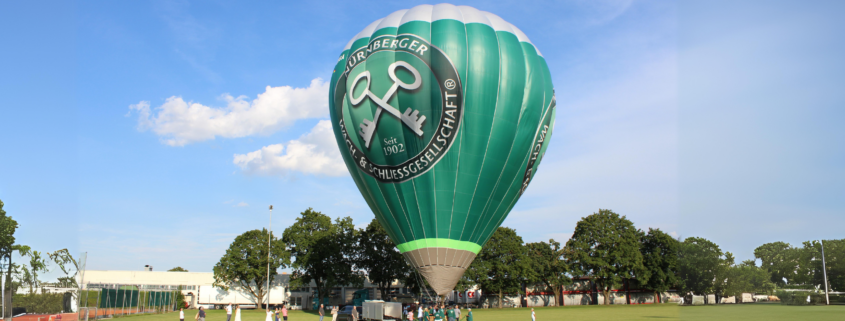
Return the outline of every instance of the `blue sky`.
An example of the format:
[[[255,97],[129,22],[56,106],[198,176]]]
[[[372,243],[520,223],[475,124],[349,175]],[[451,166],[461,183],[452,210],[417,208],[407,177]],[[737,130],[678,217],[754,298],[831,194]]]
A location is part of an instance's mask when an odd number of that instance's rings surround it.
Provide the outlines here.
[[[418,2],[225,2],[146,1],[142,2],[14,3],[1,10],[0,86],[5,102],[0,105],[0,196],[8,213],[21,223],[17,241],[47,252],[67,247],[75,253],[88,252],[88,269],[140,270],[147,263],[160,270],[181,266],[193,271],[209,271],[237,234],[268,225],[267,205],[274,204],[273,227],[277,231],[291,224],[298,213],[310,206],[333,217],[351,216],[359,227],[374,217],[337,159],[336,145],[326,140],[321,121],[328,118],[324,90],[335,62],[347,41],[370,22]],[[816,1],[812,7],[796,2],[761,1],[687,2],[655,1],[508,1],[496,2],[456,2],[494,13],[522,29],[548,60],[559,103],[556,130],[538,176],[503,225],[515,228],[526,241],[567,240],[579,218],[605,207],[627,216],[640,228],[657,227],[680,237],[699,236],[712,240],[741,260],[753,258],[753,248],[776,239],[796,244],[809,239],[845,238],[845,128],[840,124],[845,117],[845,40],[837,31],[844,29],[842,1]]]

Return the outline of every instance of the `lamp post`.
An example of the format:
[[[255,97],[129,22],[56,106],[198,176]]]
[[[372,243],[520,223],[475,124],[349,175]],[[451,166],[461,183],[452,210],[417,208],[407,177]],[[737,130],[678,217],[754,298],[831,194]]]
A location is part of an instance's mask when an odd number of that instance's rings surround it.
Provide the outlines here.
[[[267,297],[266,312],[269,313],[270,293],[270,265],[271,251],[272,217],[272,213],[273,207],[271,204],[269,207],[270,214],[270,218],[268,236],[268,254],[267,277]]]
[[[823,240],[820,241],[821,245],[821,250],[823,267],[823,271],[825,288],[826,305],[829,305],[828,286],[828,282],[826,272],[826,264],[825,260],[824,249]]]
[[[5,312],[6,307],[5,292],[6,292],[5,287],[5,275],[4,273],[0,273],[0,297],[2,297],[2,316],[5,320],[6,315]],[[0,272],[2,272],[5,267],[3,264],[0,264]]]

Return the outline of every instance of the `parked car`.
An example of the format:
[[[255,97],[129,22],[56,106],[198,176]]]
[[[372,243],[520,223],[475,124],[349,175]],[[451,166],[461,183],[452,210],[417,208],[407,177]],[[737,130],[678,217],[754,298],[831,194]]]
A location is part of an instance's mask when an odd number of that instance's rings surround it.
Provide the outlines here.
[[[340,321],[352,321],[352,315],[351,317],[352,309],[356,308],[359,316],[361,315],[362,311],[362,307],[360,306],[346,305],[341,308],[338,313],[337,320]],[[360,321],[360,316],[359,318]]]

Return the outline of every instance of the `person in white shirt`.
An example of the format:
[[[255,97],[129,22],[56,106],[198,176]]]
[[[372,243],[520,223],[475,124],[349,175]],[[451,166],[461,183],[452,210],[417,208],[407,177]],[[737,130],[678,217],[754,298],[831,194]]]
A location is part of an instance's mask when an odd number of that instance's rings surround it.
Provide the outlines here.
[[[423,316],[423,309],[422,305],[419,305],[418,309],[418,313],[417,318],[420,320],[422,320]],[[426,319],[425,321],[427,321]]]
[[[533,308],[531,310],[531,317],[532,321],[536,321],[535,314],[535,312]]]
[[[227,317],[226,321],[231,321],[232,311],[232,304],[230,303],[225,307]]]
[[[180,321],[184,321],[184,312],[182,308],[180,308],[179,317]]]

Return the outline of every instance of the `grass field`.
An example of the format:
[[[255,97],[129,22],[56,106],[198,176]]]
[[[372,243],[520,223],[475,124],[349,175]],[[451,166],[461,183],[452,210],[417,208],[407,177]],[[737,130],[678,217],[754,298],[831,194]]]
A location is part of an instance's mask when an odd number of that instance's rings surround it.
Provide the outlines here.
[[[845,320],[845,306],[786,306],[775,304],[755,304],[704,306],[688,306],[680,307],[674,304],[661,304],[663,305],[609,306],[582,306],[535,308],[538,321],[557,320],[652,320],[656,319],[667,320],[839,320]],[[475,321],[530,321],[530,308],[508,309],[477,309],[473,311]],[[127,321],[178,321],[178,312],[164,314],[129,316]],[[289,314],[289,321],[316,321],[320,318],[314,312],[292,311]],[[264,311],[244,310],[242,314],[242,321],[264,321]],[[205,321],[225,321],[226,317],[222,310],[209,310]],[[197,310],[186,310],[186,320],[192,321]],[[327,315],[326,321],[331,321],[330,315]],[[462,315],[466,316],[466,310],[462,310]]]

